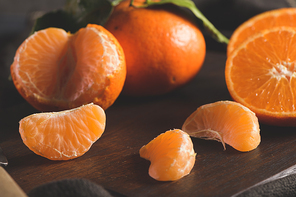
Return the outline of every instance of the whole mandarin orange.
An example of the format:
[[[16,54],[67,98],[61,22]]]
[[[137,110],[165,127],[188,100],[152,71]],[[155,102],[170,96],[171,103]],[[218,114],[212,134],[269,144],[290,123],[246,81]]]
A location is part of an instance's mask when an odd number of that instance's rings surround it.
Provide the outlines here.
[[[126,59],[127,73],[125,84],[122,92],[127,95],[139,96],[158,95],[167,93],[187,83],[196,76],[203,64],[206,52],[206,45],[203,35],[188,13],[176,6],[169,4],[144,8],[138,8],[134,6],[130,6],[130,1],[126,0],[117,5],[105,25],[105,28],[111,32],[117,39],[121,45],[124,51]],[[144,1],[136,0],[134,4],[139,5]]]

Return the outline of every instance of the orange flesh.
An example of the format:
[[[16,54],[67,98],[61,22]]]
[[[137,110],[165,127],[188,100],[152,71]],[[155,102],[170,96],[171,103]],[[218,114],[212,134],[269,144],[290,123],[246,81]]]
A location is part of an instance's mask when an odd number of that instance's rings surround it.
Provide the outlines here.
[[[182,130],[188,133],[190,136],[195,137],[219,141],[223,143],[225,149],[225,143],[240,151],[244,152],[254,150],[259,145],[261,140],[259,130],[260,132],[258,120],[254,113],[247,108],[240,104],[230,101],[222,101],[204,105],[200,107],[193,113],[187,118],[182,127]]]
[[[104,131],[106,119],[105,114],[102,108],[93,104],[89,104],[84,106],[70,110],[58,112],[34,114],[26,117],[20,121],[19,131],[24,144],[30,149],[37,154],[52,160],[66,160],[75,158],[80,156],[89,150],[92,144],[98,139],[99,139]]]
[[[149,175],[153,178],[160,181],[172,181],[177,180],[189,174],[194,165],[195,161],[195,155],[192,142],[188,134],[180,130],[176,129],[175,130],[171,130],[161,134],[146,145],[140,149],[140,156],[145,159],[150,160],[151,164],[149,168]]]
[[[227,60],[225,73],[227,85],[231,95],[237,101],[243,104],[255,112],[260,120],[271,123],[273,118],[279,124],[292,124],[290,123],[281,123],[281,119],[285,121],[284,119],[289,118],[296,117],[295,108],[296,99],[294,95],[296,95],[296,85],[295,74],[296,69],[295,64],[296,56],[296,52],[295,48],[296,44],[296,32],[293,28],[281,27],[263,31],[241,45]]]
[[[279,9],[273,10],[262,13],[253,17],[238,27],[234,32],[230,39],[229,44],[227,48],[227,54],[228,56],[242,43],[248,38],[259,32],[263,30],[281,26],[296,27],[296,9],[294,8],[281,8]]]
[[[19,73],[20,78],[24,79],[24,84],[29,83],[28,91],[39,93],[42,97],[57,100],[61,100],[65,102],[70,102],[75,100],[79,100],[84,90],[90,90],[90,86],[100,84],[104,79],[105,74],[109,74],[107,69],[105,72],[103,69],[99,72],[102,76],[89,76],[89,71],[95,75],[100,68],[96,66],[99,62],[96,58],[103,56],[104,50],[102,47],[100,42],[95,42],[91,45],[83,43],[91,43],[99,34],[93,29],[83,29],[78,32],[80,33],[73,36],[59,29],[52,29],[56,32],[52,34],[51,33],[49,38],[45,35],[37,38],[38,40],[34,42],[29,42],[24,46],[23,50],[30,54],[37,52],[38,60],[41,59],[43,60],[42,64],[37,67],[34,75],[28,73],[24,71]],[[31,66],[38,64],[40,63],[35,61],[34,56],[21,53],[19,63],[23,66],[18,70],[31,70]],[[98,50],[88,50],[88,48],[95,48]],[[45,47],[54,43],[53,47]],[[82,59],[85,57],[95,57],[93,58]],[[90,98],[96,96],[89,94]],[[89,68],[85,71],[85,66]],[[76,85],[78,80],[80,83]],[[105,86],[104,82],[101,86]],[[50,42],[46,39],[51,39]],[[84,102],[80,101],[81,105]]]
[[[114,92],[115,96],[111,98],[111,104],[120,93],[125,79],[125,66],[122,49],[118,49],[118,43],[110,38],[110,33],[106,32],[102,27],[94,25],[89,25],[85,28],[83,28],[73,35],[70,34],[61,29],[55,28],[50,28],[37,32],[27,39],[19,48],[16,54],[14,63],[11,68],[12,77],[17,88],[24,98],[39,110],[48,111],[52,111],[56,109],[62,110],[77,107],[100,99],[110,85],[111,80],[121,69],[123,74],[119,77],[117,86]],[[101,105],[105,109],[110,106]]]

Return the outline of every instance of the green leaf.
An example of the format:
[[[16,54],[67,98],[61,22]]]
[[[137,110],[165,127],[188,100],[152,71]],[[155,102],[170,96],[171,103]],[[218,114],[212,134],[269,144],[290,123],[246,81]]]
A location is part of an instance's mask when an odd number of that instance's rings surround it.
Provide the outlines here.
[[[56,27],[61,28],[74,34],[76,31],[90,23],[94,24],[98,24],[103,26],[109,17],[112,12],[114,7],[123,0],[67,0],[64,8],[56,11],[50,12],[41,17],[37,19],[33,28],[32,32],[36,31],[50,27]],[[156,5],[171,3],[176,5],[180,7],[188,8],[198,19],[202,21],[204,28],[210,33],[213,38],[219,42],[228,44],[228,38],[227,38],[215,28],[213,24],[199,11],[192,0],[161,0],[157,2],[151,0],[147,0],[142,7],[146,7]],[[132,5],[133,0],[131,2]]]
[[[80,29],[90,23],[95,24],[103,25],[109,17],[112,11],[114,6],[118,4],[121,0],[112,1],[106,0],[67,0],[64,8],[56,11],[49,12],[42,16],[36,20],[32,30],[32,33],[36,31],[50,27],[54,27],[61,28],[72,33],[74,33]]]
[[[109,17],[112,11],[114,6],[112,2],[108,0],[78,0],[80,1],[74,0],[67,0],[65,8],[66,11],[70,14],[76,18],[77,22],[83,26],[85,26],[90,23],[95,24],[103,25]]]
[[[122,0],[112,0],[112,5],[114,6],[118,5],[121,1],[124,1]]]
[[[51,12],[50,12],[40,17],[36,20],[32,29],[31,34],[37,31],[50,27],[55,27],[64,29],[66,31],[75,32],[79,29],[79,25],[77,23],[75,18],[67,13],[63,10],[59,10]]]
[[[146,2],[141,6],[139,7],[146,7],[156,5],[166,4],[169,3],[174,4],[180,7],[188,8],[198,19],[202,21],[204,28],[210,33],[213,38],[219,42],[223,43],[228,44],[229,40],[229,39],[225,37],[222,33],[218,31],[215,27],[200,11],[195,5],[195,3],[191,0],[161,0],[157,2],[155,2],[152,0],[146,0]],[[133,2],[133,0],[132,0],[131,5]]]

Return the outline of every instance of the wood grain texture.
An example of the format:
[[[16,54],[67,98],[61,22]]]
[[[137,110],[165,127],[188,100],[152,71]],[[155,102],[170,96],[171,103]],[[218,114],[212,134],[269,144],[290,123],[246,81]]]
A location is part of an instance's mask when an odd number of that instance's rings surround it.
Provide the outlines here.
[[[260,124],[262,138],[262,142],[256,150],[246,153],[239,152],[227,145],[224,152],[222,144],[215,141],[207,141],[193,138],[194,148],[197,153],[196,162],[191,174],[176,182],[159,182],[149,177],[148,172],[149,162],[139,157],[139,149],[159,134],[171,129],[180,128],[187,117],[198,107],[204,104],[222,100],[231,100],[224,79],[224,69],[226,58],[225,48],[216,42],[213,46],[208,46],[206,59],[200,73],[190,83],[174,92],[163,96],[140,98],[132,98],[121,95],[114,104],[106,112],[107,119],[106,130],[102,136],[91,148],[86,154],[76,159],[68,161],[51,161],[33,153],[23,144],[18,131],[18,123],[20,119],[37,111],[21,98],[14,88],[1,88],[0,119],[1,123],[0,138],[0,144],[10,164],[4,168],[26,193],[37,186],[51,181],[69,178],[86,178],[109,189],[116,191],[127,196],[160,196],[231,196],[264,180],[296,164],[295,144],[296,138],[295,128],[277,127]],[[5,57],[4,50],[0,50],[0,63]]]

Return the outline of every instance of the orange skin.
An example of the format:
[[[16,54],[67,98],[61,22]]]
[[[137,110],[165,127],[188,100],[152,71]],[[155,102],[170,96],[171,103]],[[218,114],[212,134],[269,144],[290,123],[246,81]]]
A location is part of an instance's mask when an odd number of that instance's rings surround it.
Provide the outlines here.
[[[115,8],[105,26],[117,39],[121,45],[125,53],[127,68],[127,75],[125,84],[123,89],[123,93],[128,95],[139,96],[155,95],[164,94],[184,85],[194,78],[203,64],[206,52],[206,47],[204,38],[201,32],[188,16],[187,13],[183,13],[176,6],[167,5],[151,8],[136,8],[129,5],[130,1],[123,1]]]

